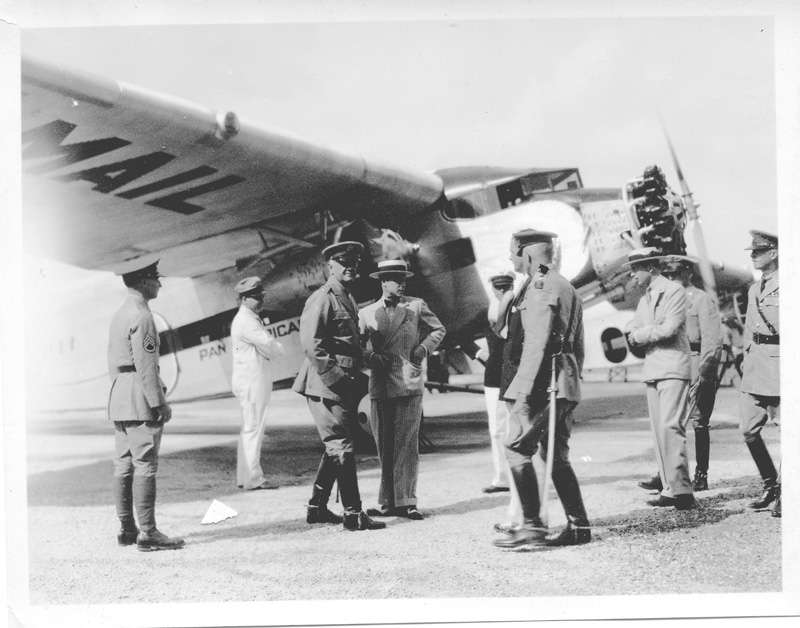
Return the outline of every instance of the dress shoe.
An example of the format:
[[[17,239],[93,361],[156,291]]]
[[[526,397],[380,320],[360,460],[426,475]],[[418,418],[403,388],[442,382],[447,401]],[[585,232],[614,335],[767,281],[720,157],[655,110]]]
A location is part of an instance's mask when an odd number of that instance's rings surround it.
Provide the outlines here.
[[[373,520],[363,511],[356,513],[345,511],[343,522],[344,529],[351,531],[372,530],[382,529],[387,526],[384,522],[377,522]]]
[[[492,485],[483,488],[481,492],[489,494],[501,492],[509,492],[509,487]]]
[[[381,506],[377,508],[371,508],[367,509],[366,514],[371,517],[381,517],[398,516],[396,509],[392,508],[388,508]]]
[[[661,480],[660,475],[657,474],[649,480],[638,482],[638,486],[646,490],[653,491],[659,491],[663,490],[663,485]]]
[[[502,548],[515,548],[527,545],[540,546],[544,546],[546,542],[547,529],[526,523],[516,531],[503,538],[494,539],[492,542],[494,546]]]
[[[549,546],[567,546],[585,544],[591,542],[591,532],[588,521],[581,521],[568,519],[566,527],[558,534],[546,537],[546,544]]]
[[[500,523],[496,523],[493,527],[494,532],[507,535],[511,535],[519,529],[519,526],[512,524]]]
[[[417,510],[416,506],[409,506],[406,511],[405,517],[411,520],[423,520],[424,518],[421,512]]]
[[[180,549],[185,545],[185,540],[178,538],[170,538],[156,529],[152,532],[148,533],[140,531],[136,541],[138,550],[143,552]]]
[[[248,491],[261,490],[274,490],[279,488],[279,485],[270,482],[266,480],[258,485],[247,489]]]
[[[655,507],[672,507],[676,505],[676,499],[672,497],[667,497],[663,495],[659,495],[656,499],[647,500],[647,505]]]
[[[754,501],[749,503],[748,507],[755,510],[759,510],[767,508],[776,498],[779,493],[779,485],[773,481],[764,483],[764,491],[760,497]]]
[[[696,470],[692,485],[694,492],[708,490],[707,472],[702,471],[698,469]]]
[[[139,530],[135,526],[131,527],[122,526],[117,535],[118,544],[122,546],[127,546],[135,544],[139,533]]]
[[[325,506],[307,505],[307,516],[306,520],[308,524],[325,523],[333,523],[338,524],[343,522],[343,518],[340,516],[332,512]]]
[[[698,508],[698,504],[693,495],[694,494],[688,493],[690,494],[680,494],[675,497],[675,510],[692,510]]]
[[[777,495],[775,500],[773,509],[771,517],[782,518],[781,509],[781,492],[780,485],[778,485]]]

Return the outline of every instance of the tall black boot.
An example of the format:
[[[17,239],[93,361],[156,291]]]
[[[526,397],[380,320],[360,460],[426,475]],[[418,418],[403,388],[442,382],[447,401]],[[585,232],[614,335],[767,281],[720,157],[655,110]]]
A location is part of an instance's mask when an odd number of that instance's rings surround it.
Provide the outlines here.
[[[762,478],[764,491],[760,497],[747,506],[752,509],[764,509],[775,500],[778,491],[777,472],[767,449],[759,434],[752,440],[746,442],[755,463]]]
[[[345,452],[336,460],[337,466],[337,477],[341,499],[344,510],[343,527],[347,530],[353,531],[382,529],[386,527],[386,523],[375,521],[362,511],[362,506],[358,484],[355,456],[353,452]]]
[[[118,543],[124,546],[135,544],[137,535],[139,531],[134,518],[132,486],[133,486],[133,475],[125,476],[113,476],[113,489],[116,508],[117,513],[121,526],[120,530],[117,535]]]
[[[343,519],[330,511],[327,507],[328,502],[337,474],[337,464],[335,459],[323,453],[314,483],[312,495],[307,507],[307,523],[311,524],[318,523],[342,523]]]
[[[157,530],[155,518],[156,482],[156,476],[136,476],[133,489],[135,507],[141,528],[136,541],[138,550],[144,552],[179,549],[183,547],[185,542],[180,538],[171,538]]]
[[[525,545],[544,545],[547,531],[540,517],[540,503],[537,478],[532,463],[528,461],[522,465],[511,467],[511,474],[519,496],[524,520],[522,526],[504,538],[494,540],[493,544],[498,547],[505,548],[513,548]]]
[[[693,484],[693,491],[699,491],[708,490],[707,474],[708,470],[710,453],[710,436],[708,428],[699,428],[694,430],[695,438],[696,466]]]
[[[567,516],[567,525],[561,533],[556,536],[547,538],[547,544],[553,546],[559,546],[585,544],[591,541],[591,535],[590,526],[581,493],[579,483],[572,467],[568,466],[553,471],[552,480]]]

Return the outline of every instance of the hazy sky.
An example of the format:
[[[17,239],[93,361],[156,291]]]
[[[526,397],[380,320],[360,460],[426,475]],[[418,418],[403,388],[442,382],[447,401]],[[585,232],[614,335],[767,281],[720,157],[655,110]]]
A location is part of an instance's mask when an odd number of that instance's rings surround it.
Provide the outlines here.
[[[53,56],[66,64],[181,97],[215,109],[232,110],[244,119],[293,132],[310,140],[353,150],[365,156],[425,170],[465,165],[537,167],[578,166],[586,186],[617,187],[653,163],[661,165],[675,189],[678,184],[658,118],[661,112],[700,210],[711,258],[748,267],[749,228],[777,231],[774,23],[771,17],[643,18],[440,20],[385,22],[25,29],[22,34],[22,50]]]

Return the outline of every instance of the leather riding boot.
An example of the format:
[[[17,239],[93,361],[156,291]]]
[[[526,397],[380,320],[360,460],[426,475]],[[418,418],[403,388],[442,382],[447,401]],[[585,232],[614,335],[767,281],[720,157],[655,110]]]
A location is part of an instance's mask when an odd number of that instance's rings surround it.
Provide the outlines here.
[[[116,509],[121,526],[117,536],[119,544],[125,546],[134,544],[139,531],[134,518],[132,489],[133,483],[133,475],[126,476],[114,476],[113,481],[113,489]]]
[[[567,466],[553,471],[552,480],[567,516],[567,525],[560,535],[548,541],[548,545],[565,545],[584,544],[591,541],[591,531],[580,488],[577,478],[571,466]]]
[[[135,480],[133,486],[133,496],[137,515],[141,531],[147,534],[152,533],[156,531],[155,509],[156,493],[156,476],[135,476]]]
[[[329,510],[327,505],[337,474],[337,464],[335,459],[323,453],[314,483],[312,495],[307,507],[307,523],[342,523],[343,519]]]
[[[767,449],[759,434],[752,441],[746,441],[751,454],[762,478],[764,490],[761,496],[747,506],[752,509],[762,509],[766,507],[775,500],[777,489],[777,472]]]
[[[705,473],[707,473],[709,465],[710,449],[710,437],[709,430],[706,426],[705,428],[698,428],[694,430],[695,440],[696,470]]]
[[[781,508],[781,487],[779,483],[777,489],[777,494],[774,505],[772,513],[772,517],[780,518],[782,517]]]
[[[336,476],[338,483],[342,504],[346,511],[358,513],[362,510],[357,474],[355,455],[351,452],[343,452],[339,457],[334,459],[336,466]]]
[[[493,546],[504,548],[513,548],[525,545],[544,545],[547,530],[540,517],[540,502],[536,474],[531,461],[511,468],[511,474],[518,492],[524,519],[522,526],[505,537],[493,540]]]

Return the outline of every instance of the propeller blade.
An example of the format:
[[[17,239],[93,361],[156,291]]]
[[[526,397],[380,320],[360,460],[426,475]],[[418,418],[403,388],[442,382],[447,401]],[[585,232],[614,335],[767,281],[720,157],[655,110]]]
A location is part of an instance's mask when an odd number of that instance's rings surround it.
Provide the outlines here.
[[[671,155],[681,188],[682,197],[689,219],[697,255],[699,259],[699,267],[706,291],[718,306],[718,298],[713,270],[708,255],[702,228],[697,209],[700,205],[695,203],[687,182],[680,167],[677,157],[670,138],[662,121],[662,127]]]

